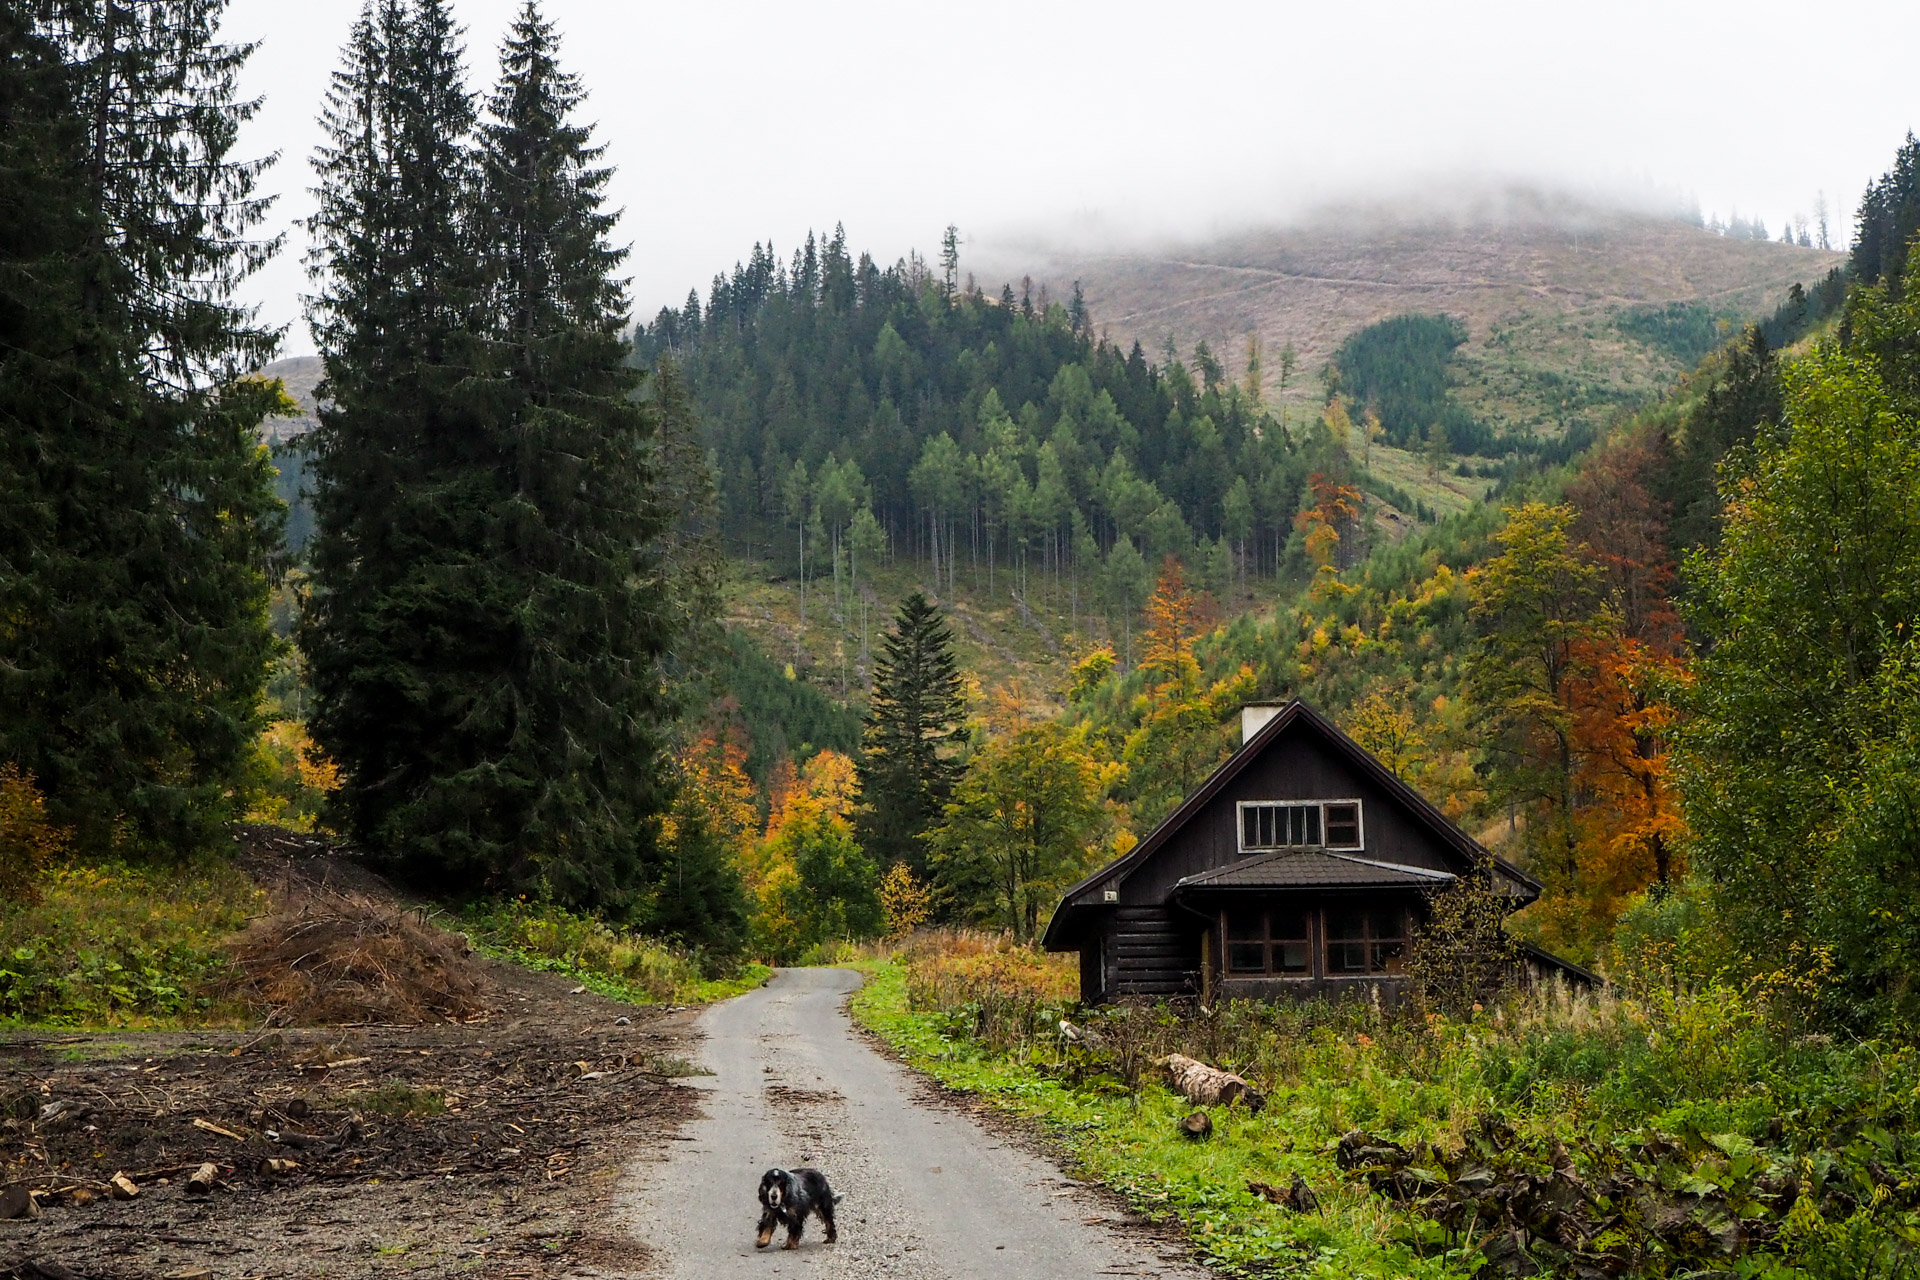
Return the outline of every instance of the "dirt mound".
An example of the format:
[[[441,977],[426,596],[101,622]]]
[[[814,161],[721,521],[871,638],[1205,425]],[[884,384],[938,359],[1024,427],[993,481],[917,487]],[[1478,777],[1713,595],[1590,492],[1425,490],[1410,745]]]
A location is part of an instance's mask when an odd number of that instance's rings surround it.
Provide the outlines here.
[[[435,1021],[462,1022],[484,1015],[501,998],[497,986],[473,958],[464,938],[427,924],[422,913],[398,908],[361,894],[322,894],[307,893],[299,905],[254,922],[233,943],[240,996],[267,1011],[266,1025],[279,1027],[355,1023],[408,1024]]]

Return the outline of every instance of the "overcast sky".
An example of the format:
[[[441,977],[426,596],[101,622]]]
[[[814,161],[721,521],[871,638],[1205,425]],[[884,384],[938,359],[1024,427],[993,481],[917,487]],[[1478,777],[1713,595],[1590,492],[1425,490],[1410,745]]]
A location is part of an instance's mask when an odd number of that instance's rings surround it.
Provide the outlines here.
[[[1907,0],[1812,3],[1432,3],[991,0],[966,4],[589,0],[544,0],[563,33],[563,60],[584,78],[616,178],[637,314],[647,317],[770,238],[784,256],[809,230],[844,221],[851,243],[889,261],[916,247],[930,256],[949,221],[976,244],[1039,236],[1061,241],[1186,234],[1285,219],[1318,202],[1382,188],[1401,195],[1440,180],[1525,181],[1646,201],[1695,195],[1705,213],[1760,215],[1771,231],[1826,191],[1840,241],[1864,183],[1885,170],[1920,109],[1910,58],[1920,43],[1920,5]],[[359,0],[231,0],[227,38],[262,40],[243,85],[266,102],[241,139],[242,154],[281,153],[266,186],[282,194],[273,221],[289,230],[289,250],[247,285],[269,322],[287,323],[286,354],[312,352],[297,300],[309,287],[300,264],[317,109]],[[492,82],[499,38],[520,0],[455,0],[477,87]]]

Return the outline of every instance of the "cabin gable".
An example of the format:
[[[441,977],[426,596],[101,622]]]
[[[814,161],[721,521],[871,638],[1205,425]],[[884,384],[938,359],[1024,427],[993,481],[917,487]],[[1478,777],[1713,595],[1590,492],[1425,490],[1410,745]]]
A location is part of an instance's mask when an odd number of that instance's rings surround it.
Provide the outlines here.
[[[1268,801],[1358,801],[1362,844],[1354,851],[1365,858],[1444,872],[1460,870],[1465,860],[1449,856],[1418,819],[1372,777],[1330,753],[1312,731],[1296,727],[1263,747],[1221,790],[1202,805],[1146,859],[1119,876],[1119,905],[1136,907],[1161,904],[1181,880],[1241,862],[1241,804]]]

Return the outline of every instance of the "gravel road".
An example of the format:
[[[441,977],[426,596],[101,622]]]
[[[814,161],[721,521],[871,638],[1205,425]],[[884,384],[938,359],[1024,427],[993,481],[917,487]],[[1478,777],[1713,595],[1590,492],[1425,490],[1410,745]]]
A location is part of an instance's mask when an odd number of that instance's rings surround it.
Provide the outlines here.
[[[633,1235],[648,1244],[653,1273],[678,1280],[715,1280],[740,1276],[1017,1280],[1112,1276],[1202,1280],[1210,1274],[1181,1259],[1166,1241],[1126,1223],[1109,1199],[1064,1178],[1056,1167],[952,1109],[940,1106],[910,1072],[876,1053],[852,1028],[842,1006],[861,978],[846,969],[781,970],[767,987],[708,1009],[696,1025],[705,1038],[698,1060],[715,1074],[689,1083],[704,1087],[702,1111],[663,1155],[641,1165],[617,1198],[616,1209]],[[771,1165],[819,1167],[841,1194],[839,1243],[826,1245],[813,1218],[798,1251],[753,1246],[759,1174]]]

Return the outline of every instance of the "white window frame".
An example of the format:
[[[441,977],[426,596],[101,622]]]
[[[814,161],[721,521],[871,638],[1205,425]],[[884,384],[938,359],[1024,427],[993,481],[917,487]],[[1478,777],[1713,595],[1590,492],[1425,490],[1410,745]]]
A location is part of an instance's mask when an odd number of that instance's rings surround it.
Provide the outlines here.
[[[1236,803],[1236,844],[1242,856],[1293,849],[1321,849],[1338,852],[1360,852],[1366,848],[1364,803],[1360,798],[1336,797],[1323,799],[1277,799],[1242,801]],[[1245,840],[1245,813],[1247,809],[1267,806],[1316,807],[1320,809],[1320,828],[1322,843],[1315,845],[1284,845],[1248,847]],[[1334,845],[1326,842],[1326,806],[1352,804],[1357,815],[1358,838],[1354,844]]]

